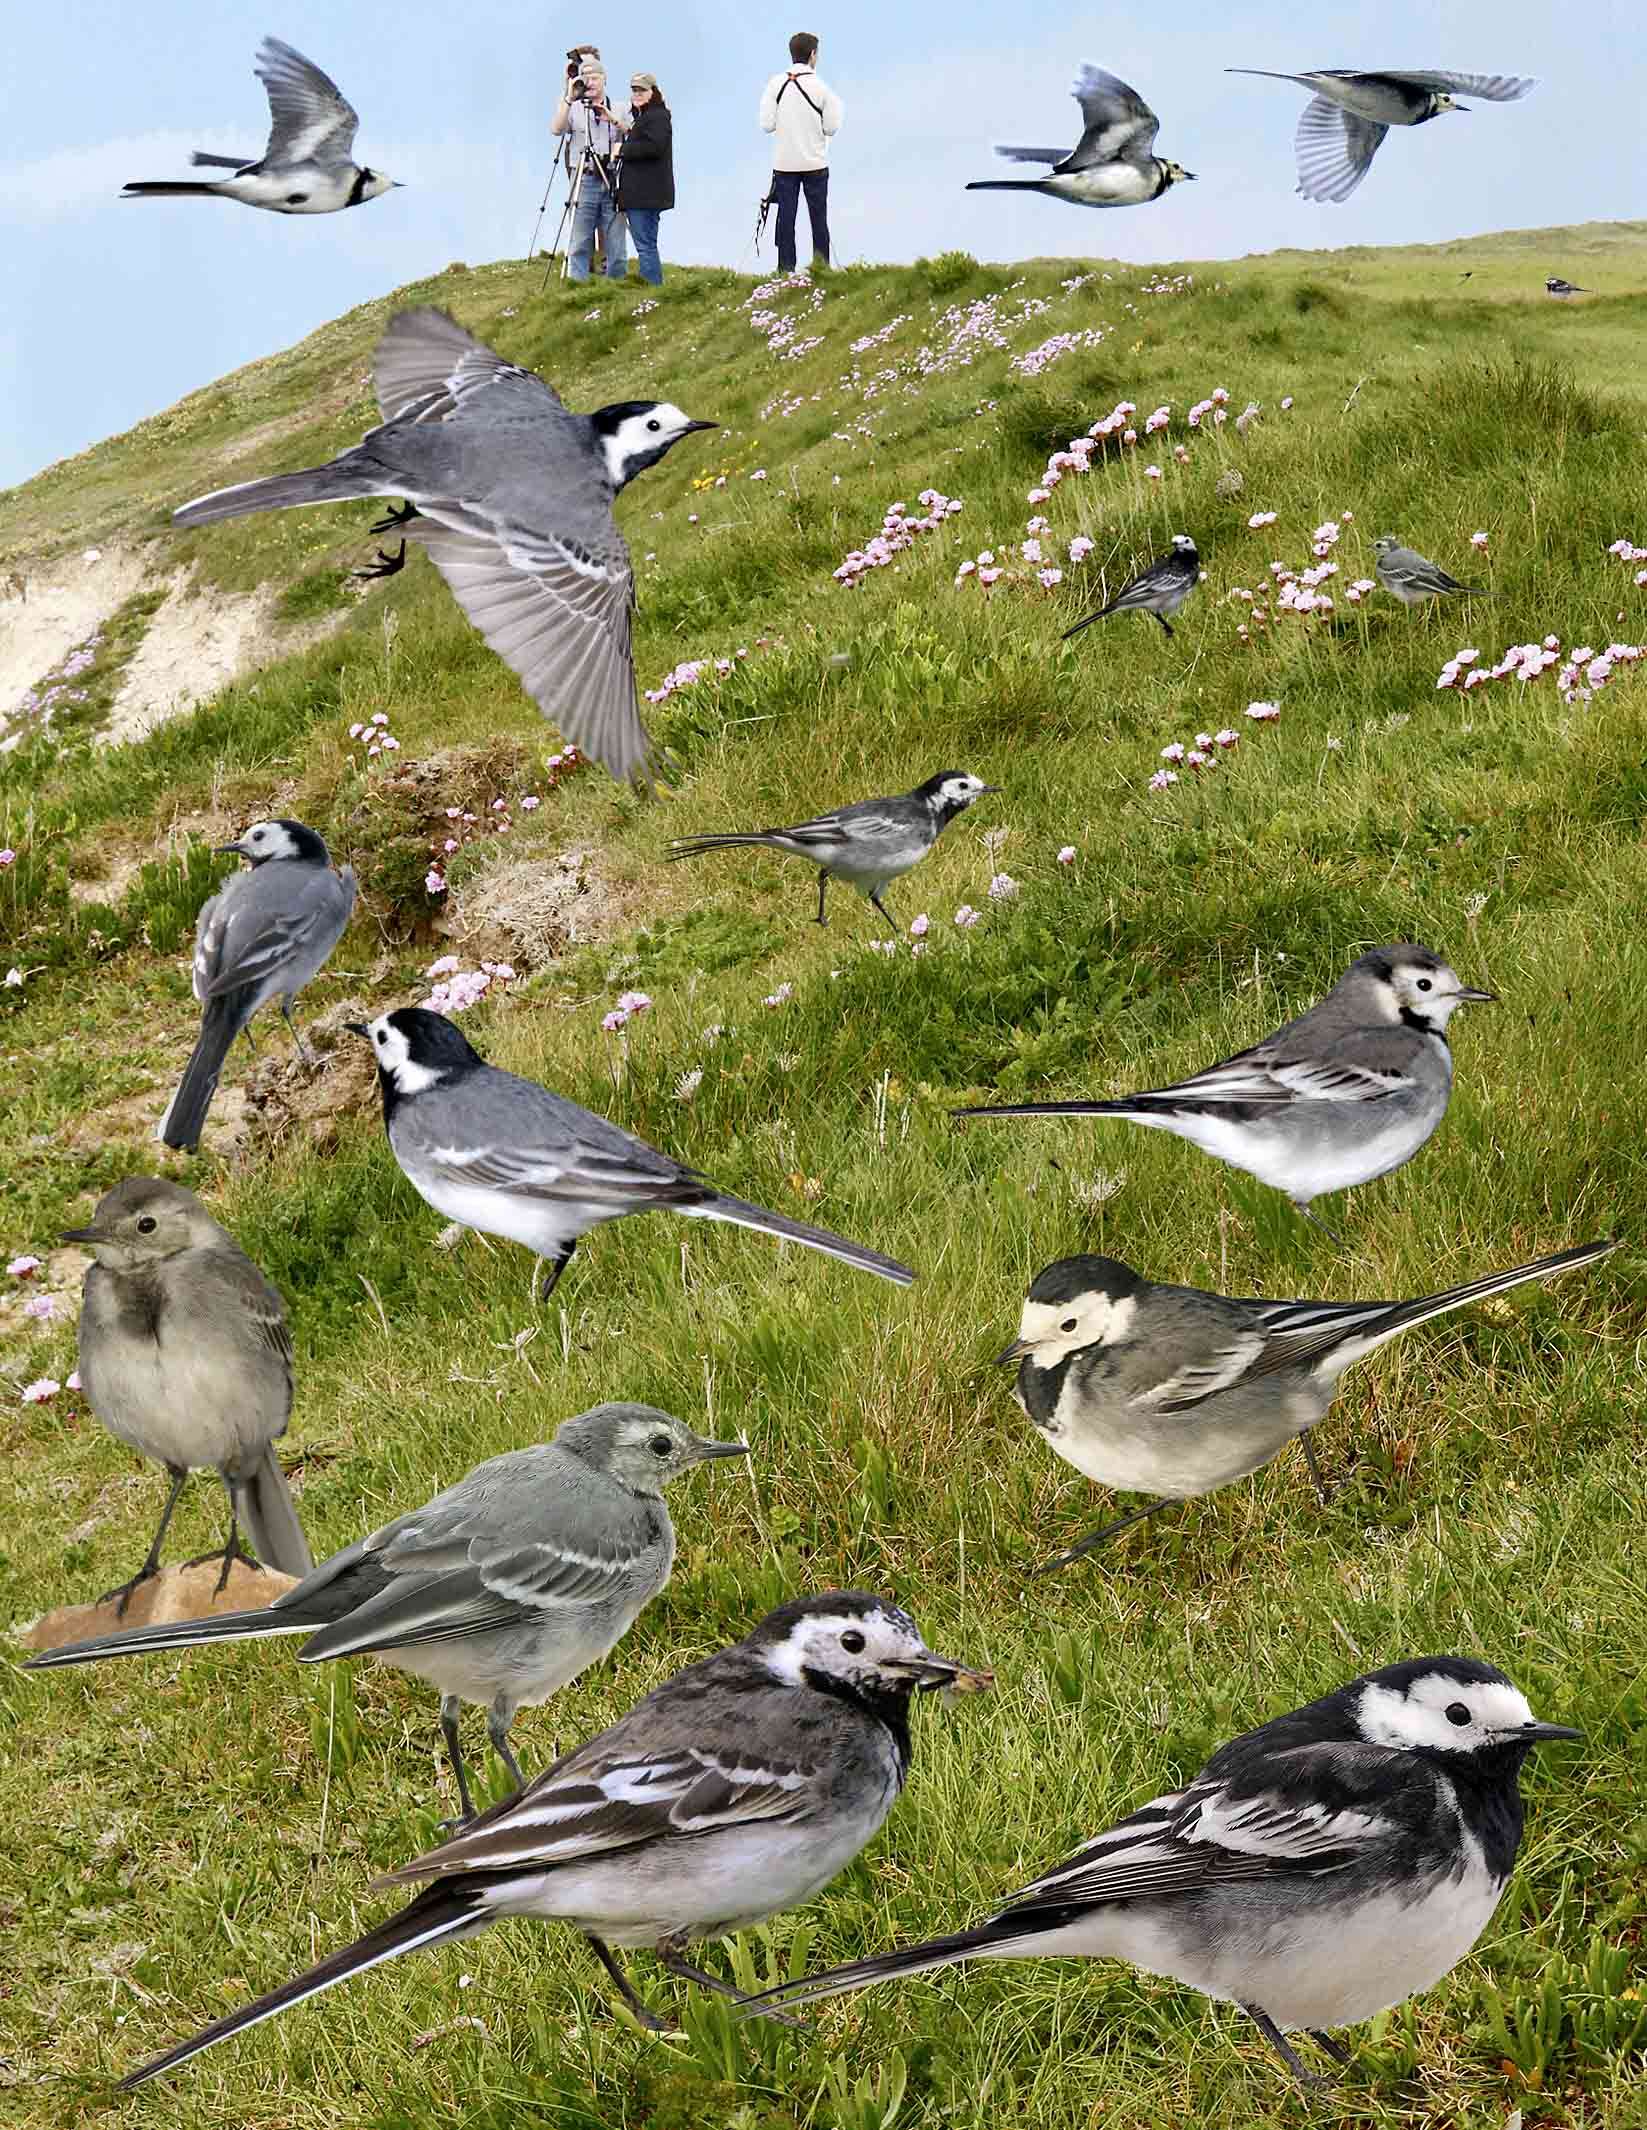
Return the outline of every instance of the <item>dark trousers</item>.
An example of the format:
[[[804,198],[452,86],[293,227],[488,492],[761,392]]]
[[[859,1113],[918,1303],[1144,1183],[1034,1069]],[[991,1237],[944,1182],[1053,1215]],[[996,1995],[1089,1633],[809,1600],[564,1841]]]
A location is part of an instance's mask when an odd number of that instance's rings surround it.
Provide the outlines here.
[[[799,199],[804,190],[811,233],[813,258],[828,264],[830,248],[827,212],[829,170],[825,167],[812,171],[773,171],[772,192],[776,207],[776,236],[779,272],[792,272],[796,264],[796,228]]]

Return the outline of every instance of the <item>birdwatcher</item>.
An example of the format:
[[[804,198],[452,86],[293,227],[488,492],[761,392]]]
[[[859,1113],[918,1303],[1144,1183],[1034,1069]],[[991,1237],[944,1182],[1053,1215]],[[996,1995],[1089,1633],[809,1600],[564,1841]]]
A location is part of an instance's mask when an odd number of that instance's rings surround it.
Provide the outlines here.
[[[828,217],[828,147],[844,116],[842,101],[818,76],[815,65],[820,41],[814,33],[802,31],[789,38],[790,67],[769,79],[761,99],[759,121],[763,131],[775,136],[771,194],[776,206],[776,235],[779,273],[793,272],[796,265],[796,226],[799,200],[804,191],[810,227],[814,268],[830,264]]]
[[[631,123],[630,113],[614,109],[608,102],[606,69],[598,56],[581,58],[574,73],[569,57],[568,74],[550,126],[554,135],[568,138],[571,179],[575,200],[567,273],[574,283],[588,280],[597,235],[604,246],[607,278],[623,279],[627,270],[627,232],[618,207],[618,160]]]

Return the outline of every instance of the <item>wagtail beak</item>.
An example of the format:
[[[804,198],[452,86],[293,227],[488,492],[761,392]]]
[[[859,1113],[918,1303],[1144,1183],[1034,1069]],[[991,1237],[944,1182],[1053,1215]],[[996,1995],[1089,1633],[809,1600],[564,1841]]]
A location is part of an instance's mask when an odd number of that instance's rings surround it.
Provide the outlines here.
[[[982,786],[978,796],[994,794],[998,794],[1002,791],[1003,787],[995,786],[986,784]]]
[[[963,1692],[982,1692],[993,1686],[994,1675],[991,1669],[971,1666],[926,1650],[919,1658],[894,1661],[888,1668],[912,1677],[917,1691],[928,1692],[947,1686]]]
[[[707,1438],[695,1438],[699,1454],[706,1459],[729,1458],[735,1456],[746,1456],[750,1454],[750,1445],[741,1441],[726,1441]]]
[[[1520,1735],[1537,1743],[1556,1741],[1581,1741],[1584,1735],[1580,1730],[1570,1727],[1535,1721],[1523,1727]]]
[[[1498,996],[1484,989],[1466,986],[1461,988],[1458,996],[1462,1002],[1475,1003],[1498,1003]]]
[[[1021,1337],[1012,1342],[995,1357],[992,1365],[1002,1367],[1026,1359],[1032,1350],[1029,1343]]]
[[[345,1031],[367,1039],[370,1033],[368,1024],[362,1021],[349,1021],[342,1024]]]
[[[692,420],[687,423],[685,432],[714,430],[720,428],[721,424],[717,421]]]
[[[93,1244],[106,1239],[100,1230],[93,1224],[84,1227],[63,1231],[60,1238],[64,1242]]]
[[[214,847],[214,854],[221,855],[225,854],[244,855],[243,845],[239,842],[231,842],[222,846]]]

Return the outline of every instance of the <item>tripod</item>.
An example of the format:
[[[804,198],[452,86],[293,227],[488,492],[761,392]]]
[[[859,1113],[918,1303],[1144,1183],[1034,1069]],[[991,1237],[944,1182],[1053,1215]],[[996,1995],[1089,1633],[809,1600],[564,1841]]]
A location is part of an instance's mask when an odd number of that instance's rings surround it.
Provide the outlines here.
[[[570,143],[568,139],[552,158],[544,192],[525,259],[528,264],[535,254],[538,237],[546,214],[556,174],[568,164]]]
[[[592,169],[595,182],[604,184],[615,201],[617,192],[616,172],[611,161],[586,145],[579,154],[554,240],[546,256],[548,261],[542,288],[546,289],[563,234],[575,233],[577,208],[585,181]],[[570,240],[565,252],[561,254],[559,272],[563,281],[568,275],[570,259]],[[570,142],[565,153],[570,157]]]

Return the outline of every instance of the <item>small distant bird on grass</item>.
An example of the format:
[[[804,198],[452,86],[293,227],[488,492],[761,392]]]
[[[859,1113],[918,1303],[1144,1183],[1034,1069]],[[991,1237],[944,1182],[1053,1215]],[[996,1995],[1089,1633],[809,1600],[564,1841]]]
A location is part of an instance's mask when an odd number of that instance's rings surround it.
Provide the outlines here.
[[[980,797],[999,790],[966,772],[939,772],[907,794],[859,801],[797,825],[754,832],[706,834],[677,840],[670,845],[669,858],[678,859],[733,847],[766,846],[819,866],[817,924],[825,925],[825,893],[830,878],[839,878],[866,896],[897,936],[900,929],[881,899],[885,889],[928,855],[946,826]]]
[[[1484,588],[1470,586],[1457,580],[1441,567],[1404,545],[1393,536],[1380,536],[1374,542],[1375,572],[1383,586],[1405,606],[1419,605],[1430,599],[1456,595],[1467,596],[1490,596]]]
[[[995,153],[1010,160],[1054,165],[1046,176],[1032,179],[972,181],[965,189],[1033,190],[1067,202],[1093,208],[1126,207],[1154,200],[1173,185],[1195,177],[1178,163],[1153,154],[1159,119],[1133,88],[1102,68],[1084,63],[1072,91],[1081,109],[1085,129],[1074,150],[1004,145],[996,146]]]
[[[194,152],[192,165],[231,169],[235,175],[218,181],[132,181],[125,186],[121,198],[198,197],[227,199],[282,214],[319,214],[357,206],[396,187],[399,183],[352,160],[358,116],[334,82],[297,50],[270,35],[260,46],[254,71],[266,87],[271,113],[271,132],[262,159]]]
[[[608,1221],[654,1209],[729,1223],[798,1243],[903,1286],[914,1280],[913,1270],[864,1246],[721,1192],[707,1179],[596,1114],[538,1084],[486,1064],[451,1020],[423,1008],[403,1008],[349,1028],[371,1042],[379,1073],[387,1136],[400,1168],[425,1201],[449,1220],[526,1245],[551,1266],[541,1294],[548,1300],[583,1234]]]
[[[1563,278],[1553,276],[1546,279],[1545,286],[1547,294],[1556,300],[1568,300],[1578,295],[1592,292],[1586,288],[1573,284]]]
[[[1341,203],[1359,186],[1390,126],[1413,127],[1450,112],[1465,112],[1470,108],[1456,100],[1464,94],[1495,102],[1517,101],[1538,84],[1531,78],[1429,71],[1393,70],[1366,73],[1337,69],[1292,73],[1235,67],[1225,71],[1295,82],[1315,92],[1299,120],[1295,141],[1300,194],[1310,200]]]
[[[1199,1498],[1263,1468],[1290,1440],[1298,1440],[1319,1495],[1326,1498],[1307,1432],[1326,1416],[1346,1370],[1413,1327],[1459,1308],[1593,1262],[1619,1246],[1604,1239],[1409,1301],[1354,1303],[1245,1299],[1148,1281],[1121,1260],[1089,1254],[1046,1266],[1028,1290],[1017,1338],[997,1357],[1002,1365],[1017,1363],[1016,1400],[1058,1456],[1104,1487],[1156,1497],[1088,1535],[1036,1572],[1045,1573],[1079,1559],[1173,1502]]]
[[[276,997],[299,1054],[309,1059],[291,1011],[293,998],[320,971],[346,929],[357,895],[353,870],[333,871],[327,846],[316,832],[293,819],[257,822],[219,852],[245,857],[251,871],[232,876],[202,907],[197,922],[191,985],[203,1009],[201,1031],[175,1094],[156,1128],[156,1138],[178,1150],[196,1149],[226,1056],[238,1034],[250,1035],[250,1022],[263,1005]]]
[[[1199,581],[1201,570],[1200,559],[1194,540],[1185,533],[1173,534],[1171,549],[1129,582],[1111,602],[1087,616],[1063,633],[1065,642],[1096,621],[1118,613],[1138,611],[1154,615],[1169,638],[1174,634],[1167,617],[1176,614]]]
[[[1363,2021],[1435,1985],[1471,1950],[1491,1919],[1515,1864],[1525,1820],[1518,1772],[1535,1747],[1582,1733],[1536,1719],[1526,1699],[1499,1669],[1474,1659],[1435,1655],[1387,1665],[1223,1745],[1193,1779],[1145,1804],[1015,1896],[981,1925],[789,1983],[750,1999],[744,2017],[968,1960],[1082,1956],[1120,1959],[1242,2008],[1305,2089],[1327,2084],[1303,2063],[1285,2035],[1304,2031],[1339,2065],[1354,2060],[1330,2029]]]
[[[961,1109],[956,1116],[995,1118],[1062,1116],[1115,1117],[1175,1134],[1284,1193],[1299,1212],[1332,1235],[1310,1210],[1314,1198],[1374,1180],[1411,1159],[1443,1120],[1454,1075],[1445,1027],[1462,1004],[1492,1001],[1494,994],[1465,985],[1452,969],[1424,945],[1401,943],[1364,953],[1320,1002],[1254,1046],[1175,1085],[1111,1101],[1059,1101]]]

